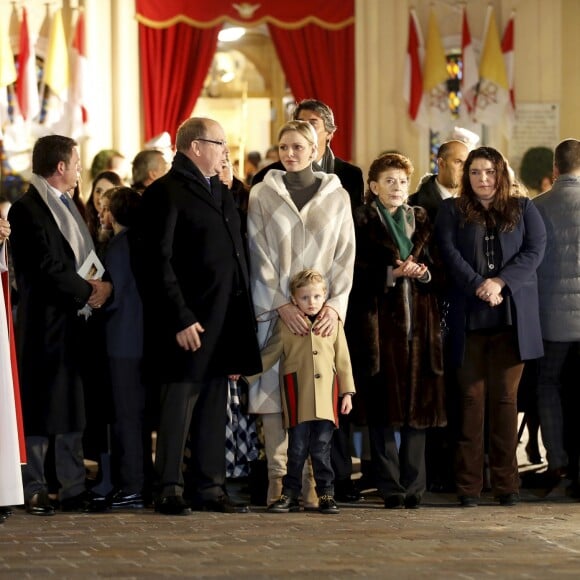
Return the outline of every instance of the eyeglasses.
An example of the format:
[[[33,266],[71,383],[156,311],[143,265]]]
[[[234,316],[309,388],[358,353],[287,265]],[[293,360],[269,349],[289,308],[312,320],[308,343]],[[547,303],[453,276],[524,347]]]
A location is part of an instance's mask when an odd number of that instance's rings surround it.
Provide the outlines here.
[[[221,147],[225,147],[227,144],[228,143],[224,140],[215,140],[203,138],[198,138],[194,140],[202,141],[215,144],[221,146]]]

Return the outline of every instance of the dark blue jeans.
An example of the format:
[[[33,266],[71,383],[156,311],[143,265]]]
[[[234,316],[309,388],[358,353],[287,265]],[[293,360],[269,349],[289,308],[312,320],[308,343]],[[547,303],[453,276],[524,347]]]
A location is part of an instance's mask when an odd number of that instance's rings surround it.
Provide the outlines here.
[[[310,453],[316,486],[317,496],[328,495],[334,495],[334,472],[331,465],[331,444],[335,426],[330,420],[314,420],[301,423],[289,429],[287,472],[283,479],[283,494],[293,497],[298,497],[301,491],[302,481],[302,473],[305,461]]]

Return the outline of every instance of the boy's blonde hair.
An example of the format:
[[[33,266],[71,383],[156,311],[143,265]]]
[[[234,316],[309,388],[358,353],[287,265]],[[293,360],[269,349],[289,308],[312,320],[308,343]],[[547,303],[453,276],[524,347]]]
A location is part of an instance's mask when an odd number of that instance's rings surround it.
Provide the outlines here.
[[[290,292],[293,297],[298,289],[313,284],[321,284],[323,287],[325,295],[327,292],[327,287],[325,279],[318,271],[311,269],[306,269],[297,273],[290,281]]]

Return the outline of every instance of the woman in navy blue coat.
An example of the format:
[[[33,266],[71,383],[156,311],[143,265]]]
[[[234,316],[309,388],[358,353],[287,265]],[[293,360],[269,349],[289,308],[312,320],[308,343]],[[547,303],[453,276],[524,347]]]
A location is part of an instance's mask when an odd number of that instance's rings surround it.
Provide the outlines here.
[[[546,240],[546,232],[540,215],[529,199],[513,195],[507,162],[499,151],[488,147],[482,147],[471,151],[465,163],[460,197],[443,201],[436,222],[436,236],[449,279],[449,309],[448,319],[451,359],[457,367],[460,396],[461,423],[456,462],[456,484],[461,505],[468,507],[476,506],[483,486],[484,442],[484,421],[487,407],[489,426],[489,455],[492,489],[501,505],[513,505],[518,502],[519,476],[516,456],[517,440],[517,390],[525,360],[537,358],[543,355],[539,316],[536,270],[543,257]]]

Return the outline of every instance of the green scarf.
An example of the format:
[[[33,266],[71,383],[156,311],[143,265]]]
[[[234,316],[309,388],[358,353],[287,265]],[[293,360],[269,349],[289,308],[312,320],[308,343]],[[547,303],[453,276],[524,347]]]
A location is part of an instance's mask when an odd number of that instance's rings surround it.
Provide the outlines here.
[[[412,242],[407,235],[405,219],[405,213],[401,205],[392,216],[377,197],[376,202],[380,212],[384,219],[398,247],[401,258],[403,261],[407,259],[411,253],[413,246]]]

